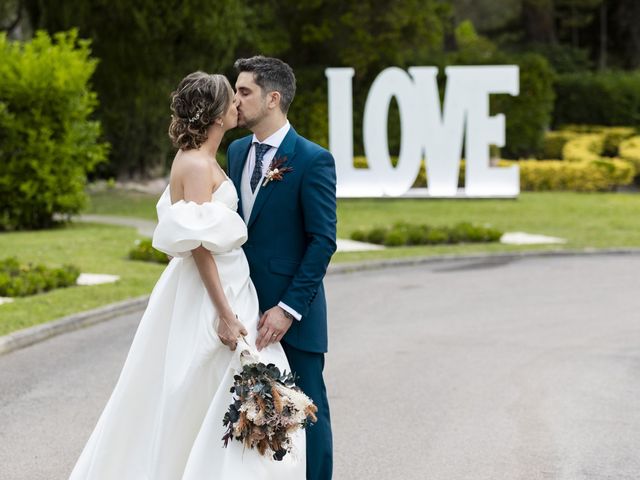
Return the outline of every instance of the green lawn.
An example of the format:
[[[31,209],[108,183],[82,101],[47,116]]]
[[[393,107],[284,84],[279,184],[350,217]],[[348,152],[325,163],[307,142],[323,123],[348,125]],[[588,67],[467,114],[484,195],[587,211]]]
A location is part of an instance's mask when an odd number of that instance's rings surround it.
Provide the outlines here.
[[[333,262],[340,262],[429,255],[511,251],[627,247],[640,247],[640,194],[525,193],[517,200],[418,200],[414,199],[380,200],[340,200],[338,204],[338,235],[345,239],[357,228],[387,225],[399,220],[437,225],[449,225],[462,221],[492,225],[504,231],[519,231],[556,236],[569,239],[565,246],[505,246],[498,244],[483,244],[448,246],[426,246],[389,249],[377,252],[337,253]],[[76,312],[149,293],[163,269],[162,265],[130,261],[125,257],[139,235],[131,228],[83,224],[76,224],[62,228],[39,232],[0,233],[0,250],[2,257],[16,256],[22,261],[41,262],[52,266],[74,262],[83,272],[116,274],[122,277],[118,284],[86,287],[74,287],[16,300],[13,304],[0,305],[0,335],[22,328],[52,320]],[[112,191],[93,195],[89,213],[95,213],[155,219],[156,196]]]
[[[29,297],[19,298],[9,304],[0,305],[0,336],[16,330],[55,319],[66,315],[149,293],[163,269],[161,265],[127,260],[126,256],[134,241],[139,237],[134,229],[130,228],[85,224],[80,224],[52,230],[35,232],[0,233],[0,250],[2,257],[15,256],[24,262],[43,263],[50,266],[72,263],[78,266],[84,273],[103,273],[121,275],[121,280],[114,284],[65,288]]]
[[[156,211],[155,207],[160,195],[155,196],[142,193],[132,192],[115,189],[108,189],[103,191],[90,194],[90,202],[86,213],[108,215],[115,215],[142,218],[145,219],[156,220]]]
[[[375,226],[384,226],[400,220],[415,223],[426,223],[434,225],[449,225],[463,221],[492,225],[504,231],[521,231],[560,237],[569,240],[565,246],[517,246],[489,245],[427,246],[391,249],[383,252],[343,253],[336,254],[335,261],[348,261],[389,257],[494,251],[530,250],[566,248],[570,249],[620,247],[640,247],[640,195],[631,193],[608,193],[590,194],[549,192],[545,193],[524,193],[516,200],[464,200],[398,199],[371,200],[367,199],[341,199],[338,203],[338,237],[349,238],[350,233],[357,229]],[[156,219],[155,206],[158,197],[135,193],[124,193],[113,190],[92,196],[91,213],[122,215],[151,219]]]
[[[449,225],[463,221],[491,225],[505,232],[523,232],[553,236],[568,239],[566,245],[524,246],[485,245],[481,244],[437,247],[425,246],[389,250],[382,252],[340,254],[338,259],[347,261],[373,258],[451,253],[488,252],[521,250],[578,249],[589,248],[640,247],[640,195],[616,193],[589,194],[548,192],[544,193],[524,193],[516,200],[428,200],[407,199],[369,200],[352,199],[339,201],[338,214],[338,236],[348,238],[349,234],[358,228],[387,225],[396,221],[437,225]]]

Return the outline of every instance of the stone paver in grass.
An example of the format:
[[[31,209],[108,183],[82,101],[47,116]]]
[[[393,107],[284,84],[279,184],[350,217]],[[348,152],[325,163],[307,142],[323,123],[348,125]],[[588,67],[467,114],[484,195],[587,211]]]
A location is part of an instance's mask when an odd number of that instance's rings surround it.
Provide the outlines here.
[[[519,245],[549,244],[563,244],[567,242],[567,240],[561,238],[522,232],[507,232],[501,237],[500,242],[504,244]]]
[[[352,240],[344,239],[337,239],[337,252],[352,252],[361,251],[382,250],[386,248],[384,246]]]
[[[104,274],[86,273],[81,273],[76,282],[77,285],[82,285],[86,286],[91,285],[98,285],[102,284],[113,283],[119,280],[121,276],[115,275]]]
[[[81,286],[101,285],[102,284],[114,283],[120,280],[120,276],[116,275],[103,274],[85,273],[81,273],[76,281],[76,285]],[[10,297],[0,297],[0,305],[7,304],[14,302],[14,298]]]

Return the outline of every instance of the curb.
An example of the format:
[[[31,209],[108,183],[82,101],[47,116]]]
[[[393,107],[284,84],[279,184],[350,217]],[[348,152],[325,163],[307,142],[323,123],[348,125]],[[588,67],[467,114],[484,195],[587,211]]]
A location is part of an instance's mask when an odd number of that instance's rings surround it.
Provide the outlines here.
[[[5,336],[0,337],[0,355],[5,354],[47,339],[60,334],[65,333],[111,319],[118,316],[144,310],[148,302],[149,295],[143,296],[108,305],[91,310],[64,317],[53,321],[14,332]]]
[[[400,258],[330,265],[327,271],[327,275],[338,275],[384,269],[436,264],[454,261],[509,260],[513,261],[526,259],[601,256],[633,256],[640,255],[640,248],[616,249],[553,250],[541,251],[529,251],[502,253],[486,253],[459,255],[447,255]],[[51,322],[31,327],[0,337],[0,355],[28,346],[55,336],[108,320],[121,315],[140,312],[146,308],[149,298],[149,294],[115,303],[55,320]]]
[[[598,249],[589,248],[581,250],[558,250],[524,251],[497,253],[484,253],[443,255],[399,258],[331,265],[326,274],[343,274],[380,269],[435,264],[454,261],[469,261],[495,259],[513,261],[534,258],[555,258],[589,256],[615,256],[640,255],[640,248]]]

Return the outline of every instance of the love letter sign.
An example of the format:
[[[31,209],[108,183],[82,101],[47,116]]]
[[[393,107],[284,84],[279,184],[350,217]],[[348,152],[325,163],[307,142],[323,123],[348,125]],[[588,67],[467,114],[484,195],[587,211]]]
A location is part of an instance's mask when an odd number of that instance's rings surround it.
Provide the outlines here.
[[[498,93],[519,94],[519,71],[517,66],[451,66],[444,69],[448,80],[442,109],[438,92],[436,67],[412,67],[405,71],[395,67],[384,69],[372,84],[365,105],[363,129],[363,141],[368,165],[368,169],[355,169],[353,160],[352,68],[330,68],[325,71],[328,80],[330,149],[336,161],[338,197],[359,197],[402,196],[409,191],[418,174],[422,158],[426,158],[426,168],[428,183],[428,196],[441,197],[466,196],[470,197],[517,196],[519,192],[519,167],[491,167],[489,160],[489,145],[505,146],[505,118],[503,114],[489,116],[489,95]],[[392,165],[388,148],[387,127],[389,104],[394,96],[398,104],[401,123],[401,144],[397,166]],[[466,164],[464,192],[458,192],[458,177],[464,141]]]

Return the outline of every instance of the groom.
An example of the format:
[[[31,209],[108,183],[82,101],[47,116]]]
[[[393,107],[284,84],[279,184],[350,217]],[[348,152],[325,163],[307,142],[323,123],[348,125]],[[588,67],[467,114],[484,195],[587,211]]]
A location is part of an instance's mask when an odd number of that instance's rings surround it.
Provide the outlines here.
[[[323,281],[330,259],[336,248],[336,179],[334,159],[328,151],[297,134],[288,122],[287,113],[295,94],[296,82],[292,69],[280,59],[256,56],[237,60],[234,66],[239,73],[236,83],[236,99],[238,103],[238,126],[248,128],[254,134],[232,142],[227,153],[229,174],[239,192],[239,211],[247,224],[249,235],[244,248],[263,314],[259,323],[257,346],[259,350],[271,343],[281,342],[292,369],[298,377],[298,385],[316,403],[318,422],[307,429],[307,480],[329,480],[332,475],[332,441],[329,408],[323,376],[324,354],[327,350],[327,314]]]

